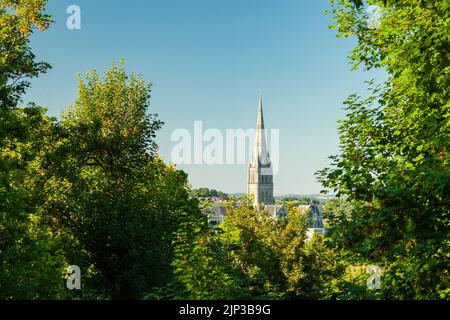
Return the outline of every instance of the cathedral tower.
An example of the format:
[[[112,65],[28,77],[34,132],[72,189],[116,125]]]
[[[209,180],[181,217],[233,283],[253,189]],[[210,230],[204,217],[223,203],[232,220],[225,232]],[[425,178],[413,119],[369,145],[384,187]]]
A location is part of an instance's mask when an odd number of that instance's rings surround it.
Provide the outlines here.
[[[266,142],[262,104],[262,98],[260,95],[259,102],[257,124],[256,132],[255,147],[252,157],[249,164],[248,170],[247,197],[253,197],[254,201],[254,205],[274,204],[273,191],[273,175],[272,166],[269,153],[266,146]]]

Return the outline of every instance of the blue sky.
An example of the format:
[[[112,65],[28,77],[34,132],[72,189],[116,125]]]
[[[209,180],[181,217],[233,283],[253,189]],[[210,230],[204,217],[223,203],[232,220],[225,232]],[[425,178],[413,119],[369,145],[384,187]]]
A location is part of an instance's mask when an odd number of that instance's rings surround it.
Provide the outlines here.
[[[365,92],[364,81],[381,75],[351,70],[347,57],[354,43],[351,39],[337,39],[335,31],[329,29],[330,18],[323,13],[329,6],[329,1],[289,0],[145,0],[50,0],[47,11],[56,20],[49,30],[33,35],[31,44],[38,58],[50,63],[53,69],[33,82],[23,102],[32,101],[48,107],[51,115],[56,116],[76,100],[77,88],[76,72],[84,73],[93,67],[102,73],[113,62],[125,57],[127,70],[137,72],[153,84],[150,112],[157,112],[165,124],[157,137],[162,157],[168,162],[175,142],[171,141],[171,133],[180,127],[193,131],[194,121],[202,120],[204,129],[217,128],[221,130],[237,128],[249,129],[256,125],[258,94],[263,93],[266,128],[280,129],[280,170],[274,177],[274,194],[300,193],[305,194],[318,193],[321,189],[313,173],[329,164],[328,156],[338,152],[337,121],[343,117],[342,101],[352,92]],[[179,167],[186,171],[193,187],[209,187],[232,193],[246,191],[246,165],[183,165]],[[81,30],[66,29],[67,7],[74,4],[81,8]]]

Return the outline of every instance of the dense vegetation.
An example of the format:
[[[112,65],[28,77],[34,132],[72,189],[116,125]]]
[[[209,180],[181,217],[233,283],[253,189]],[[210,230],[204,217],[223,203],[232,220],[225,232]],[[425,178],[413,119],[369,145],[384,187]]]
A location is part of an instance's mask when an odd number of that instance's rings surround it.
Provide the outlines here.
[[[363,98],[354,93],[344,102],[349,113],[339,126],[341,154],[333,158],[333,166],[321,172],[319,176],[324,185],[333,190],[352,204],[352,209],[343,214],[337,211],[333,218],[333,240],[337,246],[343,247],[367,260],[385,266],[383,288],[385,298],[406,298],[429,299],[450,298],[450,167],[450,91],[450,3],[445,0],[440,1],[400,0],[369,1],[377,8],[372,16],[361,1],[343,1],[336,1],[332,10],[340,36],[355,36],[358,42],[351,55],[354,66],[369,69],[383,68],[389,75],[386,83],[376,84],[372,81],[368,83],[370,92],[369,97]]]
[[[238,208],[229,202],[226,218],[219,228],[211,229],[206,216],[199,211],[197,198],[223,194],[209,189],[190,190],[187,175],[159,159],[155,137],[162,123],[150,109],[150,85],[137,75],[126,73],[123,62],[100,75],[94,69],[79,79],[78,98],[58,119],[48,117],[45,108],[34,104],[20,106],[21,98],[28,87],[30,78],[38,76],[50,67],[46,62],[37,62],[29,46],[29,38],[33,31],[48,29],[52,19],[44,13],[46,0],[0,0],[0,299],[219,299],[230,298],[253,299],[383,299],[450,299],[450,232],[449,108],[450,54],[449,50],[450,8],[448,1],[369,1],[377,6],[377,15],[370,15],[362,1],[335,0],[331,10],[340,36],[356,36],[358,41],[351,58],[356,67],[383,68],[389,73],[388,81],[379,85],[369,84],[372,94],[365,99],[353,94],[345,101],[349,115],[340,124],[341,155],[333,157],[333,166],[318,173],[324,186],[335,191],[340,198],[324,204],[324,216],[331,227],[327,237],[316,235],[306,242],[307,218],[290,205],[288,219],[274,219],[244,202]],[[377,264],[383,268],[382,290],[367,290],[367,265]],[[65,283],[66,267],[77,264],[82,272],[82,290],[68,290]]]
[[[155,115],[148,115],[150,87],[140,78],[133,74],[127,75],[122,65],[111,67],[102,78],[94,71],[87,73],[85,79],[80,78],[77,100],[59,120],[48,117],[44,108],[33,105],[25,108],[16,107],[20,96],[28,85],[26,79],[44,70],[42,63],[36,63],[28,47],[27,37],[35,27],[46,28],[50,19],[41,13],[46,1],[1,1],[1,33],[2,61],[8,67],[2,68],[1,142],[0,219],[0,298],[65,298],[78,297],[79,293],[67,290],[64,279],[67,265],[77,265],[82,269],[83,283],[82,296],[87,299],[108,298],[140,298],[154,287],[167,283],[174,254],[172,246],[177,229],[183,221],[200,215],[196,201],[190,198],[186,173],[164,164],[158,156],[154,137],[161,124]]]

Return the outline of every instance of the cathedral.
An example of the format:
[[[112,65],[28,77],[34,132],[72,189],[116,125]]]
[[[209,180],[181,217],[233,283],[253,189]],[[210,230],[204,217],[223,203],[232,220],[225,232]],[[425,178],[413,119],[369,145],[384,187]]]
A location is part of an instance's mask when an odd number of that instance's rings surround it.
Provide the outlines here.
[[[254,199],[254,206],[266,205],[270,205],[274,204],[273,189],[273,171],[269,153],[267,149],[263,113],[262,98],[260,95],[259,101],[256,132],[255,147],[248,168],[247,197]]]

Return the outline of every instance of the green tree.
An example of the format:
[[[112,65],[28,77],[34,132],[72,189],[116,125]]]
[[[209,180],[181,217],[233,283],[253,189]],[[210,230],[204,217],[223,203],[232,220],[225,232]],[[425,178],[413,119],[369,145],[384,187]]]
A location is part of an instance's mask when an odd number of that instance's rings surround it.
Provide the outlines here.
[[[169,291],[169,296],[178,298],[199,299],[276,299],[311,298],[322,299],[334,297],[336,285],[332,280],[343,275],[344,267],[340,265],[333,251],[327,249],[321,236],[314,237],[312,241],[306,243],[306,220],[296,211],[291,211],[288,219],[274,219],[266,213],[245,205],[235,208],[231,206],[227,208],[227,215],[223,223],[213,231],[209,229],[205,220],[201,223],[192,221],[189,225],[185,225],[176,243],[176,254],[174,262],[175,276]]]
[[[207,188],[199,188],[197,189],[193,189],[192,192],[193,196],[198,197],[207,197],[218,196],[226,198],[228,198],[228,195],[221,191],[219,191],[212,189],[211,190]]]
[[[51,21],[51,17],[43,13],[47,0],[1,0],[0,5],[0,110],[15,106],[26,89],[29,85],[29,79],[35,77],[44,72],[50,67],[46,62],[36,62],[34,54],[30,51],[29,42],[30,35],[37,29],[42,30],[47,29]]]
[[[41,191],[39,195],[42,200],[43,217],[48,225],[64,236],[68,263],[80,266],[85,275],[84,297],[89,298],[105,297],[120,298],[140,298],[153,287],[163,285],[167,281],[173,254],[172,243],[174,234],[183,217],[198,214],[196,201],[190,199],[186,174],[164,164],[158,156],[154,137],[161,124],[155,115],[148,114],[150,89],[141,78],[133,74],[127,75],[122,65],[113,65],[102,78],[94,71],[87,73],[85,80],[80,79],[78,99],[64,116],[39,162],[38,167],[44,174],[35,180]]]
[[[340,36],[355,36],[358,42],[350,56],[355,68],[371,69],[382,68],[388,72],[388,79],[383,85],[375,85],[373,81],[369,82],[370,95],[366,99],[354,94],[344,102],[349,113],[339,126],[341,155],[332,157],[333,163],[331,167],[320,172],[319,178],[325,187],[333,190],[340,196],[345,196],[353,205],[350,217],[335,225],[334,230],[341,235],[341,242],[345,247],[360,253],[367,259],[385,266],[383,289],[387,298],[450,298],[450,280],[448,268],[450,256],[450,171],[449,167],[450,105],[449,93],[450,75],[450,54],[449,50],[450,6],[448,1],[356,1],[336,0],[331,10]],[[376,11],[368,10],[369,3]]]
[[[44,30],[49,26],[50,17],[44,14],[45,1],[41,0],[0,1],[0,299],[20,298],[24,299],[47,298],[56,297],[61,294],[63,261],[59,245],[52,238],[48,229],[42,228],[36,215],[39,209],[33,203],[34,190],[30,180],[31,164],[40,152],[47,133],[52,124],[53,120],[45,116],[45,109],[32,105],[27,108],[15,109],[29,84],[29,79],[35,77],[49,68],[48,63],[36,62],[29,46],[30,35],[37,29]]]
[[[4,146],[1,151],[4,167],[2,184],[0,188],[1,205],[0,218],[0,299],[35,299],[64,297],[64,287],[63,278],[65,258],[57,235],[52,234],[51,230],[42,224],[39,217],[41,210],[36,201],[36,189],[32,179],[36,173],[34,169],[39,153],[44,149],[55,120],[45,116],[46,109],[35,107],[27,108],[18,108],[11,111],[17,117],[23,139],[9,137],[4,140]]]

